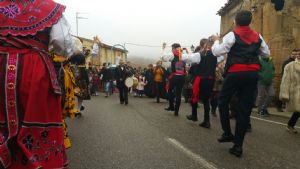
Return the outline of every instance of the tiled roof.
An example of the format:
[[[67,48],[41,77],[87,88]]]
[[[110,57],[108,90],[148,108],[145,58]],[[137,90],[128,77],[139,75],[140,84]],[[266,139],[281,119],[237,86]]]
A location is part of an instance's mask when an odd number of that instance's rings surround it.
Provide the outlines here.
[[[93,40],[82,37],[78,37],[80,39],[88,42],[93,43]],[[110,45],[108,45],[104,43],[103,42],[101,46],[108,49],[111,49],[113,47]],[[124,53],[129,51],[122,49],[121,49],[117,47],[114,47],[114,50],[119,51]],[[78,36],[74,36],[76,37]]]
[[[228,11],[238,4],[240,2],[244,0],[228,0],[228,2],[216,13],[221,16]]]

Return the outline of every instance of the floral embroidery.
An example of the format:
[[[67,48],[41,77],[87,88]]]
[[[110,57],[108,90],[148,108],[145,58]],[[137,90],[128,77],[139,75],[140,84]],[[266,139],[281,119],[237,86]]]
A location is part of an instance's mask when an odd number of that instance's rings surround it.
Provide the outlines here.
[[[27,165],[28,161],[27,157],[24,155],[23,154],[21,161],[21,162],[23,165]]]
[[[39,156],[36,154],[35,154],[31,157],[30,161],[33,163],[40,161],[39,160]]]
[[[32,16],[30,17],[29,17],[28,21],[30,22],[34,22],[36,19],[36,17]]]
[[[5,138],[1,133],[0,138],[0,145],[4,144],[5,140]]]
[[[13,3],[5,7],[0,9],[0,13],[3,13],[6,17],[11,18],[15,18],[16,16],[16,15],[20,14],[20,10],[18,6],[15,4]]]
[[[48,162],[50,154],[50,152],[46,151],[45,154],[44,158],[45,162]]]
[[[26,148],[30,150],[32,150],[33,144],[34,141],[32,136],[31,135],[27,135],[23,140],[24,141],[22,141]]]
[[[25,154],[21,157],[21,161],[22,165],[26,166],[29,163],[35,163],[44,161],[45,162],[49,162],[53,157],[50,156],[55,156],[55,158],[59,158],[63,156],[65,156],[65,152],[64,145],[62,144],[58,144],[58,141],[54,139],[49,138],[51,135],[51,130],[44,128],[39,131],[37,135],[35,134],[29,134],[24,136],[22,142],[25,148],[29,150],[31,154],[28,158]]]
[[[45,130],[43,132],[42,131],[40,135],[42,139],[43,137],[44,139],[48,137],[49,133],[49,131]]]

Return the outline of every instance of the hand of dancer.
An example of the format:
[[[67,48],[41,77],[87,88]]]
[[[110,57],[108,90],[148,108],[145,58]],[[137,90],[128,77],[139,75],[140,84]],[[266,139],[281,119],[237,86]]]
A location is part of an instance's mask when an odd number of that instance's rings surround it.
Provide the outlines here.
[[[164,50],[165,49],[167,44],[164,42],[162,45],[162,49]]]
[[[183,48],[183,51],[187,52],[185,53],[188,54],[189,52],[187,48]]]
[[[218,33],[217,34],[210,36],[211,40],[214,42],[221,39],[220,38],[220,37]]]

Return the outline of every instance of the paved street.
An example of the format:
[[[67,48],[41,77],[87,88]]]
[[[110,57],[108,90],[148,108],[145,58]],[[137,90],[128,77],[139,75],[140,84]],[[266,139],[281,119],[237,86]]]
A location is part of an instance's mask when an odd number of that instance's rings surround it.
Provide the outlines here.
[[[211,129],[200,128],[198,125],[203,118],[203,107],[199,108],[199,121],[197,123],[188,121],[185,117],[190,111],[190,105],[183,103],[181,108],[179,117],[174,117],[172,113],[163,110],[167,102],[159,103],[155,103],[154,99],[129,97],[129,106],[120,105],[116,95],[109,98],[104,98],[103,96],[93,97],[91,101],[85,102],[86,109],[82,118],[68,121],[69,129],[69,134],[72,140],[73,147],[68,151],[68,155],[70,162],[70,168],[75,169],[197,169],[288,169],[295,169],[300,168],[300,134],[295,135],[287,132],[282,124],[286,123],[288,119],[275,116],[273,117],[263,118],[268,121],[263,121],[255,117],[251,121],[253,128],[252,132],[246,136],[246,140],[244,144],[244,153],[242,158],[237,158],[229,154],[228,150],[233,144],[218,144],[217,139],[222,133],[218,117],[211,117]]]

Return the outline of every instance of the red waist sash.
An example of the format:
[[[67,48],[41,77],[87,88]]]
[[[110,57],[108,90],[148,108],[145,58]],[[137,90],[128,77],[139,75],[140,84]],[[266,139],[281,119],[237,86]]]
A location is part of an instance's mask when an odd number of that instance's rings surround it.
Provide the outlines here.
[[[204,77],[198,76],[197,75],[194,81],[192,92],[192,96],[191,103],[196,104],[194,103],[198,103],[201,90],[200,92],[200,89],[201,79]],[[210,76],[206,79],[213,80],[213,78],[214,77]]]
[[[186,75],[186,73],[180,72],[174,72],[176,73],[172,73],[172,74],[168,76],[168,80],[166,84],[166,91],[169,92],[170,85],[170,81],[173,77],[175,75],[181,75],[179,76],[184,75]]]
[[[228,70],[228,72],[232,73],[235,72],[240,72],[259,71],[260,69],[260,65],[258,64],[233,64]]]

